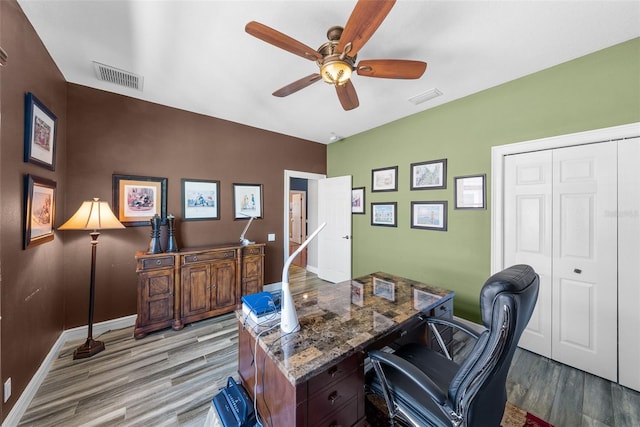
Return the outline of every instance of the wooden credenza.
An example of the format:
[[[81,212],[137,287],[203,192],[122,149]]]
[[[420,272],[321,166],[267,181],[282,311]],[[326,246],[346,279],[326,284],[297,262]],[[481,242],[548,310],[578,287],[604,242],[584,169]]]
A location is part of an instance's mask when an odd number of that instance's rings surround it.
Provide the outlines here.
[[[265,244],[259,243],[246,246],[236,245],[220,245],[196,248],[187,248],[175,253],[148,254],[144,252],[136,253],[136,269],[138,276],[138,292],[137,317],[134,332],[134,338],[141,338],[151,332],[171,327],[177,330],[182,329],[185,324],[208,318],[233,311],[241,306],[241,296],[261,291],[264,283],[264,264]]]

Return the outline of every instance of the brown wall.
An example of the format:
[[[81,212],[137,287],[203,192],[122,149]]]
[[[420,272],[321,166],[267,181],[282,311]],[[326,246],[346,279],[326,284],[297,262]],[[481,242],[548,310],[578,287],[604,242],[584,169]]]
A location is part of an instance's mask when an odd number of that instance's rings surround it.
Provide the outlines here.
[[[237,242],[247,221],[233,221],[232,183],[262,184],[264,201],[263,219],[254,221],[246,237],[266,243],[268,233],[276,233],[276,241],[267,244],[265,277],[266,283],[278,281],[283,263],[283,190],[285,169],[322,173],[326,172],[326,146],[222,120],[183,111],[69,83],[68,90],[68,208],[69,213],[84,200],[97,196],[112,203],[112,174],[163,177],[168,178],[168,197],[167,212],[177,216],[177,238],[180,247]],[[95,320],[100,321],[136,313],[136,281],[134,252],[147,249],[150,239],[150,226],[143,226],[103,232],[98,250]],[[87,268],[75,268],[89,253],[89,237],[82,232],[64,247],[67,284],[65,323],[66,328],[86,324]],[[220,180],[220,220],[181,222],[181,178]]]
[[[30,174],[56,181],[58,208],[56,215],[56,224],[65,214],[63,207],[67,190],[65,186],[67,125],[67,84],[31,26],[15,1],[0,1],[0,44],[8,54],[7,66],[0,68],[2,91],[1,97],[0,162],[0,266],[1,326],[0,330],[1,348],[1,377],[3,384],[10,376],[12,380],[12,394],[10,400],[2,406],[2,420],[7,415],[60,334],[64,326],[64,305],[65,283],[63,279],[63,240],[58,232],[53,241],[26,250],[22,250],[23,230],[23,175]],[[58,118],[56,169],[52,171],[23,161],[24,145],[24,118],[25,92],[33,92]]]
[[[221,186],[221,220],[177,222],[178,243],[181,247],[236,242],[246,222],[232,220],[232,183],[263,184],[264,218],[254,222],[247,235],[249,239],[264,242],[268,233],[276,233],[277,240],[267,245],[265,277],[267,283],[278,281],[283,261],[283,178],[285,169],[326,173],[326,146],[225,121],[67,83],[44,47],[15,0],[0,0],[0,44],[9,54],[8,66],[0,68],[1,107],[0,150],[0,376],[3,383],[12,377],[12,397],[0,409],[0,419],[4,420],[63,330],[86,324],[90,259],[89,233],[75,231],[55,232],[55,240],[26,250],[22,250],[23,228],[23,175],[32,174],[57,181],[57,207],[55,225],[59,226],[87,199],[99,197],[112,203],[112,174],[168,177],[168,212],[180,217],[181,178],[220,180]],[[144,226],[103,232],[99,239],[96,282],[95,323],[136,313],[136,282],[134,253],[147,247],[150,237],[150,227]],[[24,97],[26,92],[33,92],[58,118],[56,169],[52,171],[23,161]]]

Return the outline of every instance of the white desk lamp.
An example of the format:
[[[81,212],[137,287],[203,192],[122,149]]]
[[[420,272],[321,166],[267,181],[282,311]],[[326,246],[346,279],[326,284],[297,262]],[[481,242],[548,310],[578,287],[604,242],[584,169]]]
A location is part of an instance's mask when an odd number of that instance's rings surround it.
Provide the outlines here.
[[[256,243],[254,241],[250,241],[244,237],[248,229],[252,222],[256,217],[252,216],[251,216],[241,235],[240,236],[241,246],[245,246]]]
[[[281,331],[284,333],[290,333],[298,331],[300,327],[292,296],[289,285],[289,268],[292,262],[295,258],[319,233],[326,225],[326,222],[319,226],[300,246],[286,261],[283,268],[282,279],[282,297],[281,320]]]

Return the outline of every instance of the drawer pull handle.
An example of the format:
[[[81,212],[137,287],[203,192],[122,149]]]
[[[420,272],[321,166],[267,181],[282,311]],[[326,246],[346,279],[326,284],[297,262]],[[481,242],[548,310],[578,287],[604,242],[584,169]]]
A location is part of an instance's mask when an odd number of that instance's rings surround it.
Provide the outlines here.
[[[193,261],[197,261],[198,259],[198,257],[197,256],[193,256],[192,259]]]
[[[157,261],[156,259],[156,265],[161,265],[162,263],[162,261],[158,259]]]
[[[331,368],[327,371],[328,375],[332,377],[332,378],[335,377],[336,373],[338,372],[338,368],[335,366]]]
[[[334,405],[336,401],[336,400],[340,398],[340,396],[337,391],[333,391],[328,397],[328,399],[331,405]]]

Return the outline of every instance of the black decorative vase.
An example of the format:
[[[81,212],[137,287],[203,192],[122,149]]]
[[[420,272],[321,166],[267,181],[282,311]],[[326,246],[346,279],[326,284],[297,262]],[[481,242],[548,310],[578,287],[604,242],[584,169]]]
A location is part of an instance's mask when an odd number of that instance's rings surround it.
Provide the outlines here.
[[[178,252],[179,250],[175,236],[175,217],[171,214],[167,217],[168,233],[168,237],[167,252]]]
[[[147,253],[152,254],[162,253],[162,250],[160,242],[160,236],[161,218],[157,214],[152,218],[150,219],[151,229],[151,239]]]

